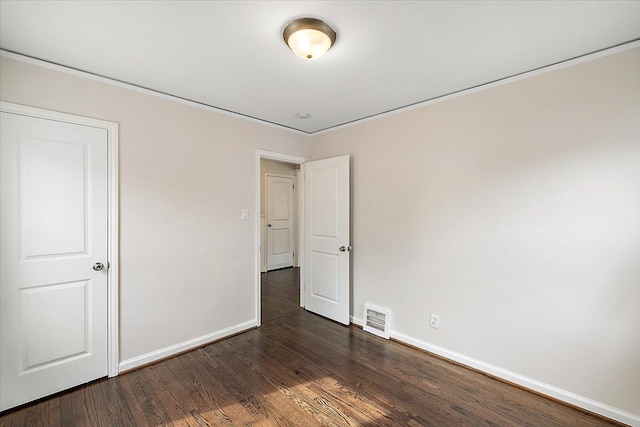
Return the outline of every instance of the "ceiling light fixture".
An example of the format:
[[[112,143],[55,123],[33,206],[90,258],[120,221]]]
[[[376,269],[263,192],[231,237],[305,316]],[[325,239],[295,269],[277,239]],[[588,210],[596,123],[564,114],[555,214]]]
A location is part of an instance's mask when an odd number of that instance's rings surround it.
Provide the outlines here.
[[[313,60],[318,58],[328,51],[335,42],[336,38],[336,33],[327,23],[315,18],[300,18],[294,20],[285,27],[283,34],[284,41],[291,49],[295,54],[304,59]]]

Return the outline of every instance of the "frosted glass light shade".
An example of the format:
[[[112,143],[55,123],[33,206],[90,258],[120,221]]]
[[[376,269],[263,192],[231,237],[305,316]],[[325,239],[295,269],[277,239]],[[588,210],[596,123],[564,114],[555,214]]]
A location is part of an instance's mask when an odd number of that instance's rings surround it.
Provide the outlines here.
[[[336,33],[332,28],[322,21],[314,18],[303,18],[292,21],[285,29],[283,35],[284,40],[294,53],[303,59],[312,60],[319,58],[330,49],[336,38]]]
[[[289,46],[295,54],[302,58],[311,60],[321,57],[331,46],[331,41],[327,35],[319,31],[311,29],[304,29],[296,32],[291,35],[288,40],[288,44]]]

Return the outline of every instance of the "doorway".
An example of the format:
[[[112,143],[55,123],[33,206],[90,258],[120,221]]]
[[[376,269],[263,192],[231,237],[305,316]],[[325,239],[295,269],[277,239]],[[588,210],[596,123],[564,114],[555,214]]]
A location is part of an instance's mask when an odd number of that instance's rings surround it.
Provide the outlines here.
[[[350,324],[350,261],[351,257],[350,228],[350,156],[346,155],[306,162],[304,158],[256,150],[256,212],[260,212],[260,205],[262,192],[261,181],[261,162],[262,158],[300,165],[298,201],[304,208],[300,210],[298,222],[303,225],[304,231],[300,235],[298,246],[300,273],[300,306],[308,310],[346,325]],[[261,258],[263,243],[267,237],[262,237],[259,215],[256,215],[255,228],[255,300],[256,326],[261,326]]]
[[[265,291],[264,286],[269,286],[269,282],[264,280],[267,272],[274,272],[278,270],[290,270],[289,274],[299,275],[300,259],[299,241],[302,235],[300,228],[303,224],[299,219],[298,199],[300,195],[298,180],[300,169],[300,164],[271,159],[263,158],[260,161],[260,234],[261,238],[260,247],[260,285],[261,293]]]
[[[293,197],[293,253],[291,267],[303,271],[303,259],[304,243],[302,238],[303,234],[300,230],[304,223],[302,215],[303,187],[300,176],[307,158],[294,156],[273,152],[256,150],[256,237],[257,245],[255,269],[255,281],[256,296],[255,305],[257,326],[261,326],[261,299],[262,285],[261,281],[262,273],[267,271],[268,228],[267,223],[266,174],[281,175],[292,179],[294,188]],[[303,306],[302,296],[304,292],[304,284],[301,276],[300,284],[301,306]]]
[[[2,102],[0,106],[2,126],[2,211],[0,215],[2,234],[2,285],[0,289],[3,304],[12,309],[2,311],[0,338],[0,369],[3,379],[0,394],[0,411],[103,376],[118,375],[118,251],[117,190],[118,124]]]

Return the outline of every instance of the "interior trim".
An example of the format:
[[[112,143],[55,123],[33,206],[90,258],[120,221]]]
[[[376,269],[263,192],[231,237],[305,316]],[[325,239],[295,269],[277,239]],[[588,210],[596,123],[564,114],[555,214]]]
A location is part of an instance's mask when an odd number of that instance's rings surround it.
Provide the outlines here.
[[[121,372],[132,370],[176,355],[211,343],[227,337],[256,328],[256,320],[251,321],[228,327],[196,338],[188,340],[124,360],[120,363],[119,367]]]
[[[627,42],[583,55],[554,63],[489,82],[482,83],[478,85],[428,99],[411,104],[361,118],[342,124],[308,133],[314,136],[386,117],[448,100],[518,81],[579,64],[635,48],[640,47],[640,40],[636,40]]]
[[[487,363],[447,349],[409,336],[392,330],[391,339],[412,347],[431,353],[437,356],[480,372],[531,391],[598,415],[630,425],[640,425],[640,420],[639,416],[571,392]],[[364,324],[362,319],[352,316],[352,323],[360,327]]]
[[[48,61],[16,52],[0,49],[0,55],[9,58],[55,70],[147,94],[175,101],[199,108],[220,113],[302,135],[311,136],[318,135],[389,116],[469,94],[517,81],[603,57],[635,48],[640,47],[640,39],[630,41],[561,61],[490,82],[482,83],[478,85],[414,103],[387,111],[311,132],[307,132],[211,105],[152,89]]]
[[[302,135],[309,135],[309,133],[262,119],[211,105],[203,102],[196,101],[179,96],[116,79],[49,61],[44,60],[39,58],[4,49],[0,49],[0,55],[12,59],[77,76],[119,87],[131,90],[140,93],[174,101],[194,107],[223,114],[229,116],[272,127]]]

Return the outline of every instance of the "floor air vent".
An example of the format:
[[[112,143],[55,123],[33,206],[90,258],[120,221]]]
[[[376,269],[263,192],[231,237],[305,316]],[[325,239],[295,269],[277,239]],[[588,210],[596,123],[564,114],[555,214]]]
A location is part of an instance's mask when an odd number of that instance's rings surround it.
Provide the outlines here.
[[[390,334],[390,314],[389,310],[382,309],[365,303],[365,322],[363,328],[363,330],[389,340]]]

